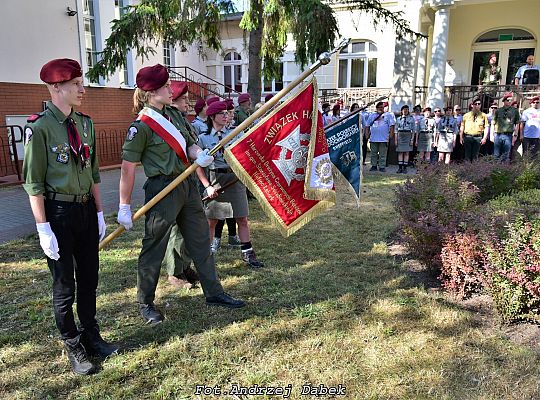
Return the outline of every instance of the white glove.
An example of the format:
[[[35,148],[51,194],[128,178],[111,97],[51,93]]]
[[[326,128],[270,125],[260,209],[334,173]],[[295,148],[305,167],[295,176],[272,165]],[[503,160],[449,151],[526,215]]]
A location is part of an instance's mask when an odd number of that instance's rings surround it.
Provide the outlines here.
[[[43,223],[36,223],[37,231],[39,235],[40,244],[46,256],[54,260],[58,260],[60,258],[59,253],[59,248],[58,244],[57,239],[48,222]]]
[[[203,167],[207,167],[208,166],[214,161],[214,157],[208,154],[210,149],[206,149],[201,151],[197,154],[196,162],[199,166]]]
[[[123,226],[126,230],[128,230],[133,227],[132,216],[130,206],[129,204],[119,204],[119,209],[117,218],[117,222]]]
[[[100,243],[105,237],[106,233],[106,224],[104,218],[103,211],[99,211],[101,212],[97,212],[98,226],[99,239]]]

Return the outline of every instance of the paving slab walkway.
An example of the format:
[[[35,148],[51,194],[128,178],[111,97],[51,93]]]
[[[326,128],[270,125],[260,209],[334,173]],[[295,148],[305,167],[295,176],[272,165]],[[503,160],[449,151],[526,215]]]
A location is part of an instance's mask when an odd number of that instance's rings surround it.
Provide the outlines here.
[[[31,210],[28,196],[21,185],[0,189],[0,244],[35,233],[36,231],[35,222]],[[120,175],[120,169],[113,169],[100,171],[101,179],[100,189],[105,215],[118,211],[118,190]],[[132,196],[132,207],[136,207],[141,206],[144,202],[144,192],[142,187],[146,179],[143,168],[139,166],[136,170],[135,184]]]

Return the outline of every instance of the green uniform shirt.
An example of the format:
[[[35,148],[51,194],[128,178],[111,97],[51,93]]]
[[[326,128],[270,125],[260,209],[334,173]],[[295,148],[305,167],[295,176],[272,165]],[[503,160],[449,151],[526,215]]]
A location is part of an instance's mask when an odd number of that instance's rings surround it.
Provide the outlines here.
[[[169,145],[147,125],[143,122],[136,120],[130,126],[123,148],[122,159],[133,163],[140,162],[143,164],[144,170],[147,177],[151,177],[159,175],[180,175],[187,167]],[[188,156],[187,149],[195,143],[191,136],[184,133],[181,127],[176,115],[171,111],[170,107],[166,107],[162,110],[148,106],[168,118],[184,136],[186,140],[186,156]]]
[[[235,109],[235,125],[237,126],[239,125],[250,116],[251,112],[249,110],[245,110],[245,109],[239,106]]]
[[[23,164],[23,172],[25,183],[23,187],[29,195],[38,195],[47,192],[54,192],[73,195],[81,195],[89,193],[93,184],[100,182],[99,167],[96,151],[95,134],[92,120],[88,116],[72,111],[69,116],[65,116],[53,103],[48,101],[46,110],[39,114],[39,118],[30,119],[25,128],[25,156]],[[80,159],[77,164],[70,150],[67,128],[67,118],[72,118],[75,122],[83,146],[88,144],[90,151],[89,163],[82,168]]]
[[[516,108],[509,106],[497,109],[491,123],[495,130],[495,133],[514,133],[514,126],[520,122],[520,116],[518,111]]]

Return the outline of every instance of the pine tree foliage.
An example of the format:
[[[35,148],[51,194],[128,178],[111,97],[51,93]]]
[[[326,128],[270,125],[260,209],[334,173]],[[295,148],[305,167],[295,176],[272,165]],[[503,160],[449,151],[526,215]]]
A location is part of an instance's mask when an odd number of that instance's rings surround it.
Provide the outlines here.
[[[422,36],[410,29],[408,23],[399,12],[392,12],[382,7],[379,0],[250,0],[249,8],[244,13],[239,27],[248,31],[253,31],[263,23],[261,48],[250,53],[260,54],[263,61],[265,79],[278,78],[280,69],[280,57],[283,55],[289,33],[295,41],[295,60],[302,68],[317,57],[321,52],[331,50],[340,32],[335,15],[336,8],[351,10],[361,10],[371,15],[375,27],[382,26],[386,29],[392,29],[399,40],[408,35],[412,38]],[[216,50],[220,50],[219,31],[219,23],[225,14],[234,11],[233,0],[141,0],[140,4],[128,7],[127,12],[118,20],[113,21],[112,32],[100,57],[100,61],[87,73],[89,79],[94,80],[101,76],[107,77],[125,64],[127,52],[130,48],[139,56],[144,58],[156,52],[153,47],[159,40],[181,45],[190,44],[196,41],[201,41],[209,47]],[[254,71],[257,75],[260,81],[260,71]]]

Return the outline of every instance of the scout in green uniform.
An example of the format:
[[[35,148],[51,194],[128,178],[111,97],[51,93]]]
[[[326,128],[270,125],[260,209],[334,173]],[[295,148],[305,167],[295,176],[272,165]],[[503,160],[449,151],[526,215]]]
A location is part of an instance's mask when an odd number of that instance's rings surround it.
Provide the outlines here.
[[[74,372],[85,375],[95,372],[95,365],[88,359],[87,352],[106,357],[118,351],[118,347],[107,343],[101,338],[96,318],[96,292],[99,266],[98,245],[105,235],[106,226],[104,221],[99,188],[100,179],[94,130],[91,118],[72,109],[76,106],[80,106],[85,90],[83,86],[82,71],[78,62],[70,59],[55,59],[44,65],[39,76],[47,85],[52,101],[47,102],[46,110],[29,118],[25,130],[24,188],[28,194],[42,249],[46,255],[53,282],[53,305],[56,323],[62,338]],[[72,307],[76,296],[81,332],[76,326]]]
[[[239,125],[251,115],[251,99],[249,93],[241,93],[238,98],[238,106],[235,111],[235,126]]]
[[[179,232],[176,223],[171,230],[166,252],[161,266],[166,269],[168,274],[168,283],[179,288],[192,288],[198,280],[198,275],[191,267],[191,259],[188,254],[183,238]],[[174,115],[182,134],[186,137],[189,135],[196,142],[198,138],[191,124],[185,119],[184,115],[188,110],[188,87],[186,82],[181,82],[175,81],[170,84],[173,92],[173,101],[169,111]]]
[[[491,122],[491,129],[495,132],[494,139],[494,156],[499,160],[503,162],[510,162],[510,155],[513,143],[514,142],[513,137],[517,137],[519,131],[520,115],[518,110],[511,106],[513,95],[512,93],[506,93],[503,97],[503,106],[497,109]]]
[[[186,169],[189,163],[188,157],[195,160],[202,167],[207,166],[213,161],[213,157],[196,145],[190,136],[183,137],[176,117],[168,106],[172,100],[172,93],[167,69],[160,64],[154,66],[142,68],[136,76],[137,89],[134,94],[135,111],[139,113],[139,117],[130,127],[123,148],[120,187],[120,203],[117,221],[127,229],[132,228],[132,220],[130,204],[134,182],[136,163],[141,162],[148,179],[144,186],[146,201],[149,201]],[[180,232],[184,239],[186,248],[196,267],[204,294],[208,305],[217,305],[233,308],[243,307],[245,303],[232,297],[224,292],[215,269],[214,259],[209,250],[210,244],[208,226],[204,213],[200,196],[194,177],[190,176],[166,196],[146,214],[143,244],[138,263],[137,297],[140,312],[146,323],[155,324],[162,322],[163,316],[154,304],[155,293],[164,256],[172,227],[176,223]]]

